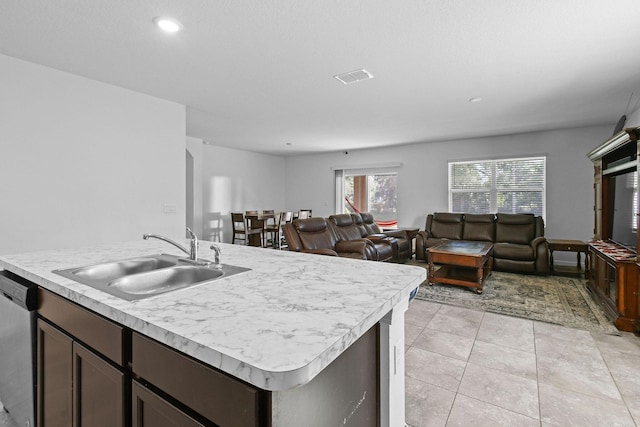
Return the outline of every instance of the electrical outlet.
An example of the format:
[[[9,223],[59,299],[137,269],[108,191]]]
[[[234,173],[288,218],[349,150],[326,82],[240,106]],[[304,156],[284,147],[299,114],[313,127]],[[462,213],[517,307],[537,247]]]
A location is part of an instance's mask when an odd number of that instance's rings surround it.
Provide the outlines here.
[[[166,213],[176,213],[177,211],[177,206],[174,204],[164,204],[163,207],[163,212]]]

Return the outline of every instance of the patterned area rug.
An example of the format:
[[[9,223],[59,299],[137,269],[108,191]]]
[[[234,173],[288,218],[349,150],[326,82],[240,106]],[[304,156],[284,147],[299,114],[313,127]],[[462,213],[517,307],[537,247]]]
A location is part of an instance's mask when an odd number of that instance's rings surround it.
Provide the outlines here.
[[[419,288],[416,298],[441,303],[551,323],[595,332],[618,333],[616,328],[593,299],[586,287],[586,280],[578,278],[551,276],[534,276],[494,271],[483,286],[483,294],[478,295],[472,288],[441,284],[430,286],[425,282]],[[427,263],[412,261],[411,264],[427,268]]]

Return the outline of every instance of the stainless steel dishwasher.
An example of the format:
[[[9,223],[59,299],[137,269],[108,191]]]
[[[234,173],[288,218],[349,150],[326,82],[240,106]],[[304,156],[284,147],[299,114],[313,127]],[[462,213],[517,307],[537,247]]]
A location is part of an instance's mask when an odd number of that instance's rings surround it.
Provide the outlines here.
[[[31,427],[35,426],[35,392],[36,388],[35,377],[36,344],[35,346],[37,295],[37,286],[6,271],[0,271],[0,401],[4,405],[5,409],[16,422],[18,426]]]

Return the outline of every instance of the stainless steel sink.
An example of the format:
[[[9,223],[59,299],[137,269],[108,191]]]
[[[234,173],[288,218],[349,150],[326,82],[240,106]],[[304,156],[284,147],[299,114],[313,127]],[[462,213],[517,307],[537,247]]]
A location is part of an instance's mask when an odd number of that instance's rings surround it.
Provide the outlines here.
[[[83,278],[89,280],[111,280],[125,276],[159,269],[176,265],[177,259],[168,258],[162,254],[155,256],[151,256],[106,263],[102,264],[94,265],[73,269],[73,274],[77,277]]]
[[[54,273],[130,301],[146,298],[229,276],[245,271],[250,269],[229,265],[222,265],[218,268],[212,266],[200,265],[184,262],[182,258],[171,255],[153,255],[74,268],[53,270]]]

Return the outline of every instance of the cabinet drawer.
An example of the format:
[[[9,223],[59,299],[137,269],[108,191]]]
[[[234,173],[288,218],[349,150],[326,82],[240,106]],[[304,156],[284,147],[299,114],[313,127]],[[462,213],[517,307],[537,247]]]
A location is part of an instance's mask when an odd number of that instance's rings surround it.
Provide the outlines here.
[[[224,426],[258,426],[260,409],[261,391],[236,380],[166,346],[134,332],[132,338],[132,368],[134,375],[140,377],[216,424]]]
[[[39,306],[38,311],[39,315],[47,319],[79,340],[121,366],[125,365],[125,328],[110,321],[78,305],[40,287],[39,292]]]

